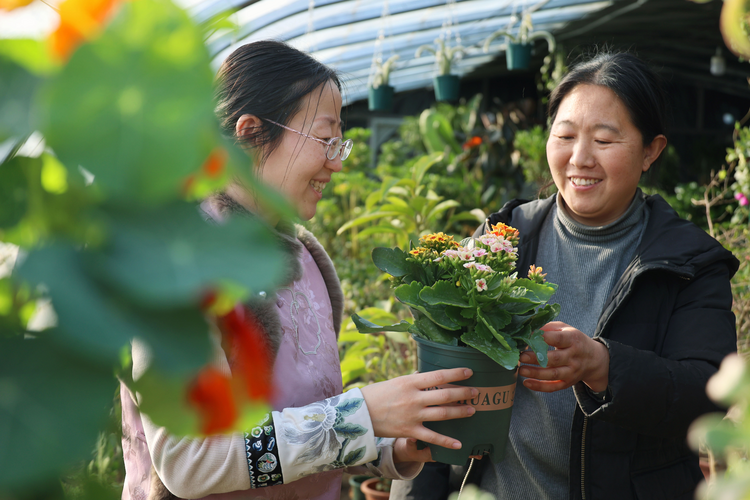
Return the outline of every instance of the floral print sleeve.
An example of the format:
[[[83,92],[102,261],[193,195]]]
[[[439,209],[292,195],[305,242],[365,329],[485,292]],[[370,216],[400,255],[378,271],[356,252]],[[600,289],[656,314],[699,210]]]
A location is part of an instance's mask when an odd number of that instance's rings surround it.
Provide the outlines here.
[[[311,474],[367,463],[378,458],[378,451],[368,411],[360,389],[354,389],[343,394],[299,408],[287,408],[280,412],[275,412],[261,425],[245,436],[251,487],[255,488],[291,482]]]

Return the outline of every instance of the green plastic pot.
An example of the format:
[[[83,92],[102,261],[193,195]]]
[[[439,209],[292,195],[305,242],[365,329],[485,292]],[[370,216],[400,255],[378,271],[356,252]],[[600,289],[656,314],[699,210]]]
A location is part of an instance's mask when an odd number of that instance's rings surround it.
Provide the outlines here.
[[[382,85],[376,88],[370,87],[368,89],[368,109],[371,111],[390,111],[392,107],[394,91],[394,87],[387,85]]]
[[[362,483],[373,477],[368,475],[354,475],[349,477],[350,493],[351,500],[365,500],[365,495],[361,488]]]
[[[531,57],[531,53],[533,46],[531,43],[517,43],[509,42],[506,54],[506,62],[508,70],[523,70],[529,68]]]
[[[508,436],[517,376],[517,367],[512,370],[507,370],[478,350],[468,347],[449,346],[413,336],[417,343],[418,372],[427,372],[447,368],[467,367],[473,370],[472,377],[464,381],[452,383],[456,385],[476,387],[479,391],[479,396],[464,403],[473,405],[477,410],[471,417],[437,422],[423,422],[426,427],[439,433],[459,440],[463,445],[461,449],[454,450],[435,445],[429,444],[433,460],[443,463],[463,466],[471,455],[487,455],[494,464],[504,459]]]
[[[442,75],[433,78],[436,99],[439,101],[456,101],[459,97],[459,90],[460,78],[456,75]]]

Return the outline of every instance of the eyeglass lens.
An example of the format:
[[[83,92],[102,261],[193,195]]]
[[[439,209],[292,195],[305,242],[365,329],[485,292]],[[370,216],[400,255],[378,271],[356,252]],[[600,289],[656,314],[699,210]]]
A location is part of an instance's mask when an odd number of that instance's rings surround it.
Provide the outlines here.
[[[353,145],[352,141],[349,139],[343,142],[341,138],[334,138],[329,144],[326,155],[329,160],[334,160],[340,151],[342,161],[346,160],[350,153]]]

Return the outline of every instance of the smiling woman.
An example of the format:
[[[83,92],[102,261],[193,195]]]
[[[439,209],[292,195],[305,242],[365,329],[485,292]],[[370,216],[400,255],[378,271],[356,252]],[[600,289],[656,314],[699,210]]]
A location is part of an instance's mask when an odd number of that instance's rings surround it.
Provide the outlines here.
[[[458,406],[433,408],[440,404],[471,398],[477,390],[467,387],[426,392],[421,389],[467,379],[472,371],[460,368],[398,378],[343,393],[337,343],[343,309],[343,295],[331,260],[311,233],[269,211],[258,198],[258,192],[243,185],[239,179],[202,202],[201,207],[210,223],[221,224],[231,217],[257,217],[272,226],[283,249],[285,275],[276,290],[259,291],[231,313],[256,340],[243,339],[244,332],[218,321],[211,382],[235,373],[252,373],[258,385],[270,380],[274,389],[270,399],[275,411],[243,433],[197,439],[176,437],[141,415],[130,392],[123,390],[123,446],[127,472],[123,498],[238,498],[238,494],[253,498],[339,500],[343,470],[400,478],[411,478],[430,457],[429,449],[416,450],[416,438],[446,447],[460,448],[460,442],[424,428],[422,421],[468,417],[475,410]],[[217,112],[225,133],[234,137],[248,152],[247,168],[265,184],[280,193],[304,221],[312,217],[331,177],[339,172],[352,144],[341,140],[341,86],[337,74],[308,55],[279,42],[264,41],[245,45],[229,56],[218,72]],[[145,344],[133,342],[133,378],[138,380],[152,361]],[[274,366],[252,361],[240,346],[271,352]],[[205,391],[194,390],[196,397],[215,398],[219,383],[207,383]],[[249,262],[260,257],[248,254]]]
[[[551,300],[560,304],[560,316],[540,329],[549,347],[547,367],[542,368],[531,351],[522,353],[506,458],[495,465],[482,460],[481,486],[498,497],[525,500],[570,498],[691,499],[702,476],[697,458],[686,445],[687,428],[700,415],[717,409],[704,392],[707,382],[727,353],[737,350],[730,281],[739,261],[700,228],[680,218],[660,196],[646,196],[637,188],[641,174],[649,169],[667,143],[664,127],[665,100],[653,71],[633,54],[605,52],[572,68],[549,97],[551,130],[547,145],[548,162],[558,193],[544,200],[512,200],[475,232],[475,237],[485,233],[491,225],[505,223],[519,230],[517,270],[524,278],[531,263],[541,266],[558,288]],[[408,497],[416,500],[441,498],[428,491]],[[402,500],[396,484],[391,498]]]

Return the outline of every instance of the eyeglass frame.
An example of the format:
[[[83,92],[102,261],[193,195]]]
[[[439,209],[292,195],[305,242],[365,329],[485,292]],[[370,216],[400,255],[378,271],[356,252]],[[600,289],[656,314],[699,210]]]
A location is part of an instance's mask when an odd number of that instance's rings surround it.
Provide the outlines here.
[[[338,156],[340,156],[342,162],[347,159],[352,150],[353,144],[352,139],[343,140],[343,137],[333,137],[326,142],[325,140],[314,137],[292,128],[281,124],[267,118],[261,118],[264,120],[287,130],[291,131],[320,143],[326,146],[326,150],[325,155],[328,160],[333,161]],[[329,155],[329,151],[336,140],[340,140],[340,144],[339,148],[331,158]],[[346,151],[346,156],[344,156],[344,151]]]

